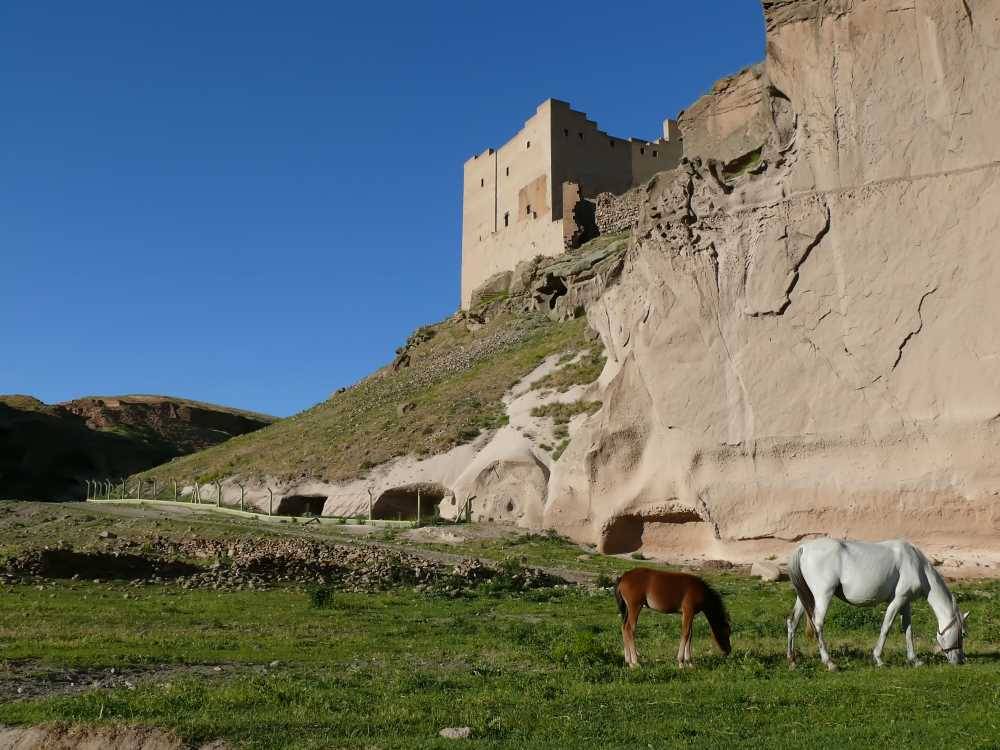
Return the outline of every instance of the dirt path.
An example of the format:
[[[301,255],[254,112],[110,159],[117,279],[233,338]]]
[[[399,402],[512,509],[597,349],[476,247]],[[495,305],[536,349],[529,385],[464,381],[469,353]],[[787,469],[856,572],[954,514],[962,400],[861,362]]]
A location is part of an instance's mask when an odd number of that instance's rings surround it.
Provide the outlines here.
[[[218,680],[240,673],[255,673],[266,674],[270,668],[266,665],[225,664],[217,665],[156,665],[136,667],[94,669],[54,668],[35,661],[5,662],[0,673],[0,702],[73,695],[96,689],[135,689],[139,686],[151,684],[164,685],[183,677],[196,676],[204,680]]]

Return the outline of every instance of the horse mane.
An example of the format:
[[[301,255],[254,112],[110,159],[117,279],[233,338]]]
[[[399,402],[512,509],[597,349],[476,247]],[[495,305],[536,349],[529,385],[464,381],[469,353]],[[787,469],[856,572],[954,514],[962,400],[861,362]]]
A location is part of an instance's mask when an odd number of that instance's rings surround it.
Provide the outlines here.
[[[704,593],[702,609],[709,623],[713,638],[722,652],[727,656],[731,651],[730,633],[731,627],[729,616],[721,595],[716,590],[704,582]]]

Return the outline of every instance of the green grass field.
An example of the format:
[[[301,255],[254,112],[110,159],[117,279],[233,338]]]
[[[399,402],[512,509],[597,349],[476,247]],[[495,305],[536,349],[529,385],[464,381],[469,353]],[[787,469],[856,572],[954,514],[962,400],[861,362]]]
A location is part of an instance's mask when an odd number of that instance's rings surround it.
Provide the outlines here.
[[[246,748],[383,748],[450,747],[456,742],[437,737],[443,726],[470,726],[473,738],[458,743],[465,747],[557,748],[764,747],[859,746],[996,748],[1000,741],[1000,581],[964,582],[953,587],[971,613],[967,665],[954,669],[929,653],[934,627],[925,603],[914,607],[918,649],[929,665],[916,669],[905,666],[902,637],[894,631],[887,648],[889,667],[875,670],[868,658],[882,614],[834,603],[827,631],[842,672],[831,674],[819,667],[813,642],[799,638],[805,658],[795,672],[785,666],[783,621],[792,600],[788,583],[768,584],[730,573],[705,576],[725,595],[734,622],[734,654],[719,657],[700,617],[694,641],[696,669],[681,671],[674,665],[679,619],[646,611],[639,622],[638,647],[644,666],[631,672],[622,665],[618,615],[610,591],[580,587],[498,596],[476,593],[456,599],[402,590],[376,594],[335,593],[326,607],[314,608],[308,591],[298,589],[245,592],[186,591],[170,585],[146,586],[70,581],[0,587],[0,724],[125,722],[170,727],[192,742],[222,738]],[[485,556],[517,554],[529,562],[613,573],[635,564],[615,557],[576,561],[581,549],[560,540],[532,537],[477,545]],[[79,688],[106,677],[113,667],[131,686]],[[122,532],[134,518],[101,510],[93,512]],[[158,520],[155,533],[170,535],[178,521]],[[219,521],[219,534],[239,524]]]

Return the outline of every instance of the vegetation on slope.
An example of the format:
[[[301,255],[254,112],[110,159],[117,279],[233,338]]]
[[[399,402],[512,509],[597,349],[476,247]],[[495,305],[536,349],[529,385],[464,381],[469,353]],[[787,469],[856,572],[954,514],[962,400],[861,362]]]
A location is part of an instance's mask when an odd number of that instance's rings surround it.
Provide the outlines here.
[[[375,466],[402,455],[431,455],[472,440],[484,431],[505,425],[507,416],[501,399],[508,389],[552,354],[589,349],[585,321],[554,322],[539,314],[522,315],[505,312],[481,325],[457,315],[436,325],[421,327],[399,351],[395,363],[312,408],[252,434],[240,437],[144,473],[148,478],[209,481],[230,476],[316,477],[332,481],[356,478]]]
[[[606,362],[606,358],[600,345],[591,348],[578,357],[571,354],[561,359],[559,368],[541,378],[532,385],[532,389],[541,391],[552,390],[564,392],[577,385],[585,385],[596,381],[602,372]]]

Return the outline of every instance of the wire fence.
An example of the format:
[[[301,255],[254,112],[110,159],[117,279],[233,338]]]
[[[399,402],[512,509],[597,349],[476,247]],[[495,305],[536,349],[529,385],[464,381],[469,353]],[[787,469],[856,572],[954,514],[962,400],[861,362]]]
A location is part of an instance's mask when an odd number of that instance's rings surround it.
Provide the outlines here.
[[[425,505],[422,490],[416,489],[415,519],[375,518],[376,497],[372,487],[366,488],[367,502],[358,502],[358,493],[311,495],[284,495],[270,487],[262,488],[267,494],[266,508],[260,508],[247,498],[247,485],[239,482],[224,483],[220,481],[184,484],[172,479],[165,482],[154,479],[120,478],[85,479],[86,501],[151,502],[183,503],[255,515],[318,518],[345,521],[353,520],[357,524],[394,523],[414,525],[442,522],[439,505],[442,500]],[[472,522],[472,496],[463,503],[449,523]],[[325,515],[323,510],[330,499],[343,499],[341,506],[354,504],[349,513]],[[282,508],[282,501],[287,502],[289,498],[304,498],[306,507],[298,514]],[[226,499],[226,489],[233,489],[232,498]],[[315,501],[315,507],[310,507],[309,500]]]

